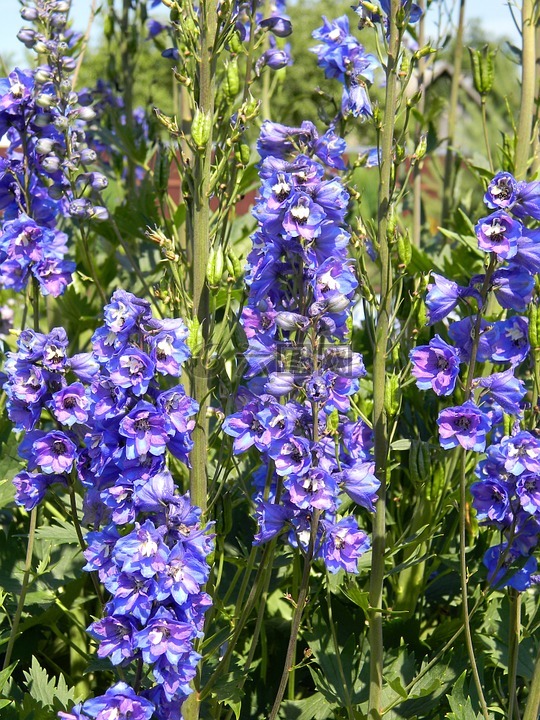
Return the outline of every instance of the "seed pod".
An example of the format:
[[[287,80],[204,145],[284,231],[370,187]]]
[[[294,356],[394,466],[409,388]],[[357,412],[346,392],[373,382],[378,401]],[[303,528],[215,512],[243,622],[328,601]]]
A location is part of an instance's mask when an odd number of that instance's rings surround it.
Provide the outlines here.
[[[531,302],[528,309],[528,317],[529,321],[528,328],[529,341],[532,349],[539,348],[540,326],[540,315],[538,312],[538,307],[535,302]]]
[[[420,441],[419,446],[417,464],[418,462],[418,469],[420,476],[424,482],[426,482],[431,473],[431,459],[429,451],[427,445],[427,443]]]
[[[414,162],[418,162],[423,159],[426,153],[427,149],[427,135],[423,134],[420,139],[414,153],[413,158],[412,158]]]
[[[239,76],[238,63],[236,58],[233,58],[226,64],[224,81],[223,85],[225,94],[230,101],[235,98],[239,92],[240,88],[240,80]]]
[[[245,167],[249,164],[251,153],[251,149],[249,145],[245,142],[241,142],[235,146],[235,158],[239,164]]]
[[[243,270],[239,259],[235,253],[230,248],[227,252],[225,261],[227,270],[231,278],[235,281],[239,279],[243,276]]]
[[[168,187],[171,162],[170,154],[161,145],[158,149],[154,170],[153,178],[154,182],[154,186],[158,195],[164,195],[167,191]]]
[[[195,317],[185,320],[188,328],[188,336],[186,342],[193,356],[197,355],[203,343],[202,327],[197,318]]]
[[[411,261],[412,257],[412,246],[411,241],[409,235],[406,230],[405,233],[399,233],[397,239],[397,244],[398,256],[401,263],[406,267],[408,266]]]
[[[475,89],[482,95],[486,95],[492,90],[494,82],[494,60],[496,53],[486,44],[482,49],[478,50],[468,47],[470,55],[473,73],[473,80]]]
[[[231,36],[229,42],[229,46],[231,53],[236,54],[241,53],[243,46],[239,36],[237,32],[234,32]]]
[[[386,412],[389,417],[393,417],[398,413],[400,405],[400,397],[401,393],[400,389],[399,378],[396,374],[387,376],[385,385],[384,400],[384,405]]]
[[[418,466],[418,457],[419,447],[420,441],[416,440],[412,440],[411,445],[409,451],[409,472],[410,478],[414,486],[420,485],[422,481],[419,471]]]
[[[225,262],[223,250],[220,245],[216,248],[212,248],[209,254],[206,277],[210,287],[216,289],[219,285],[223,274]]]
[[[206,113],[197,108],[192,122],[191,131],[191,135],[195,144],[199,150],[203,150],[206,146],[211,135],[212,125],[212,119],[209,113]]]

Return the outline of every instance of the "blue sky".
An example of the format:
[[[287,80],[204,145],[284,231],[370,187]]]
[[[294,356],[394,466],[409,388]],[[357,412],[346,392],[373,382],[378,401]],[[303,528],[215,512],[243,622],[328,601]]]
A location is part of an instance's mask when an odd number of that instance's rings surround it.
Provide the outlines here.
[[[466,0],[467,18],[480,18],[484,27],[488,33],[494,37],[506,36],[515,42],[519,40],[509,12],[507,0]],[[15,64],[20,64],[24,57],[24,47],[16,40],[16,35],[23,23],[19,14],[19,0],[0,0],[2,8],[2,27],[0,49],[2,56],[10,54]],[[85,30],[90,0],[73,0],[73,16],[77,30]],[[442,0],[443,6],[450,7],[458,2],[451,0]]]

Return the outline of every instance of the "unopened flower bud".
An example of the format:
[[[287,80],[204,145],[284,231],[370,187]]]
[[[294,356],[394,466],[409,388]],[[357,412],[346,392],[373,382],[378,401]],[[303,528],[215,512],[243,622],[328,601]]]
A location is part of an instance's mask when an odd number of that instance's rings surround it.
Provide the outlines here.
[[[282,329],[288,331],[301,329],[305,329],[309,324],[309,319],[301,314],[283,311],[284,312],[278,312],[275,319],[276,324]]]
[[[46,157],[41,161],[41,166],[45,172],[49,173],[53,173],[58,171],[61,163],[60,158],[54,155],[50,155]]]
[[[35,21],[38,17],[38,13],[36,8],[24,7],[20,10],[21,17],[25,20],[31,22]]]
[[[95,221],[104,221],[108,219],[109,215],[108,211],[105,207],[101,206],[95,206],[89,209],[88,216],[89,218]]]
[[[89,176],[90,183],[93,189],[98,191],[102,190],[108,186],[108,180],[104,174],[97,172],[92,172]]]
[[[47,154],[51,152],[56,143],[53,139],[49,138],[40,138],[36,144],[36,152],[39,154]]]
[[[80,158],[81,162],[85,164],[89,164],[95,162],[97,158],[97,154],[92,148],[86,148],[80,152]]]
[[[42,108],[48,109],[56,105],[57,101],[55,97],[45,93],[40,93],[36,99],[36,105]]]
[[[294,375],[287,372],[274,372],[269,374],[268,381],[264,387],[265,392],[276,397],[280,397],[291,392],[294,387],[295,383]]]
[[[333,297],[329,298],[326,303],[326,311],[330,313],[339,313],[347,309],[350,305],[350,301],[345,295],[340,293],[336,293]]]

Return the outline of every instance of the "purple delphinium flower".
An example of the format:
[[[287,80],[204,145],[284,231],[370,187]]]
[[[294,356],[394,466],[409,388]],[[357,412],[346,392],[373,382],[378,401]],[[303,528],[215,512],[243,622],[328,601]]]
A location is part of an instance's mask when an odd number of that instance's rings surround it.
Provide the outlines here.
[[[347,516],[335,523],[324,521],[325,537],[320,552],[330,572],[335,573],[342,569],[350,573],[358,573],[358,560],[370,547],[370,542],[366,533],[359,529],[356,519],[351,516]]]
[[[134,635],[136,631],[136,626],[128,616],[107,616],[91,624],[88,629],[89,634],[100,642],[97,653],[100,658],[108,657],[113,665],[117,665],[128,662],[134,658],[136,651],[134,644]]]
[[[150,720],[155,710],[155,705],[148,700],[137,695],[133,689],[124,682],[119,682],[107,690],[104,695],[84,701],[80,707],[81,718],[91,718],[95,720],[106,720],[111,717],[117,720]],[[69,718],[69,716],[61,713],[61,717]]]
[[[465,449],[480,452],[485,449],[486,441],[486,435],[491,428],[487,416],[471,401],[467,401],[463,405],[444,409],[439,414],[437,421],[439,428],[440,444],[445,449],[450,449],[460,445]]]
[[[437,273],[432,273],[434,283],[428,285],[428,293],[425,300],[428,313],[428,324],[433,324],[443,319],[453,311],[457,306],[460,300],[467,297],[475,297],[479,300],[479,293],[473,288],[460,286],[456,283],[447,279]]]
[[[537,568],[537,560],[533,557],[529,557],[521,568],[514,570],[511,566],[522,558],[519,551],[512,547],[508,548],[507,542],[502,544],[491,547],[485,554],[483,562],[488,571],[488,580],[493,587],[499,590],[505,587],[511,587],[519,591],[525,591],[531,584],[531,574],[536,572]]]
[[[500,210],[480,220],[475,227],[476,234],[478,239],[479,247],[487,252],[493,252],[500,258],[509,259],[515,256],[517,252],[517,243],[522,234],[522,224],[503,211]]]
[[[32,452],[35,465],[41,468],[42,472],[49,474],[60,474],[70,472],[76,459],[77,453],[77,446],[66,434],[59,431],[52,431],[35,440],[32,446]]]
[[[438,334],[425,346],[418,346],[410,352],[410,358],[413,365],[412,374],[417,378],[417,386],[423,390],[432,389],[437,395],[444,396],[451,394],[454,390],[459,373],[460,361],[460,354],[455,348],[444,341]]]
[[[151,403],[140,400],[130,413],[123,418],[119,427],[119,433],[126,438],[126,458],[131,459],[149,453],[153,455],[160,455],[164,453],[169,438],[167,418],[156,409]]]

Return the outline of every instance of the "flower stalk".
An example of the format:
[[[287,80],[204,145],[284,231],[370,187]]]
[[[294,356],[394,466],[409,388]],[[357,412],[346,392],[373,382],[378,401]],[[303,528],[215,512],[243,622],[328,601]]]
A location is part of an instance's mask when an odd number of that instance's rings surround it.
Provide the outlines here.
[[[377,237],[379,249],[381,280],[380,294],[381,298],[376,327],[373,372],[373,417],[375,474],[380,482],[372,535],[372,560],[369,595],[370,685],[368,716],[370,720],[380,720],[382,707],[383,675],[383,619],[382,612],[386,523],[386,498],[388,442],[387,421],[385,407],[387,356],[387,346],[392,308],[392,269],[388,233],[389,220],[391,212],[392,165],[397,93],[398,56],[400,44],[400,32],[397,25],[397,14],[400,7],[400,0],[392,0],[388,19],[390,31],[386,71],[385,120],[381,136],[381,160],[378,199],[378,226]]]
[[[522,7],[522,79],[520,112],[517,133],[517,140],[515,162],[515,178],[522,181],[526,176],[531,147],[531,135],[534,115],[535,99],[536,60],[535,47],[535,24],[534,20],[535,10],[535,0],[523,0]]]

